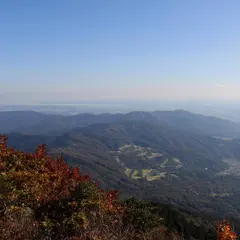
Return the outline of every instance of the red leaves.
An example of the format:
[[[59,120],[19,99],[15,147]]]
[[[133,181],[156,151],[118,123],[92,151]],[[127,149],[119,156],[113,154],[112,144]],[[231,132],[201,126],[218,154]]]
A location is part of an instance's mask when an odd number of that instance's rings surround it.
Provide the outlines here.
[[[43,144],[39,146],[36,151],[36,155],[38,158],[42,158],[46,156],[47,155],[47,151],[46,146],[47,145]]]
[[[26,153],[7,148],[7,137],[1,135],[0,140],[0,166],[3,170],[0,174],[4,175],[4,179],[10,184],[10,188],[5,197],[10,205],[23,206],[27,207],[33,210],[42,209],[37,221],[42,228],[46,225],[42,225],[45,215],[49,217],[50,225],[55,222],[57,217],[60,225],[65,221],[70,222],[78,229],[72,229],[72,235],[77,237],[72,239],[81,239],[83,229],[90,224],[108,221],[115,226],[121,222],[120,220],[123,209],[121,205],[117,204],[118,191],[114,190],[108,192],[103,190],[86,175],[82,175],[78,167],[70,168],[61,156],[55,159],[48,155],[45,144],[38,147],[35,153]],[[61,211],[55,211],[55,207],[61,207]],[[102,226],[98,231],[102,234]],[[86,237],[90,232],[86,231]]]
[[[0,151],[8,149],[7,148],[7,140],[8,138],[4,135],[0,135]]]
[[[54,159],[48,159],[48,161],[46,163],[46,167],[48,170],[49,171],[53,173],[56,169],[56,165]]]
[[[79,179],[81,178],[79,168],[75,167],[72,169],[72,173],[73,179],[77,180],[81,180]]]
[[[116,200],[118,195],[118,191],[116,190],[111,190],[111,191],[107,193],[107,198],[109,206],[112,208],[115,200]]]
[[[7,178],[14,184],[13,189],[15,189],[13,194],[15,199],[20,198],[27,206],[30,198],[33,203],[35,201],[39,203],[46,203],[53,200],[59,200],[63,198],[70,197],[72,192],[76,189],[77,186],[89,181],[93,183],[88,175],[81,175],[79,168],[76,167],[72,168],[69,167],[62,157],[58,157],[57,161],[47,154],[46,145],[42,144],[37,148],[36,153],[26,153],[7,148],[7,136],[0,136],[0,167],[2,168],[6,165],[5,171]],[[104,191],[99,188],[98,184],[94,184],[96,188],[95,192],[99,194],[100,205],[104,211],[117,211],[115,200],[118,198],[118,191],[114,190],[109,192]]]
[[[4,135],[0,135],[0,171],[4,170],[4,157],[6,157],[7,145],[7,137]]]
[[[217,236],[217,240],[236,240],[237,238],[237,234],[235,233],[231,230],[231,226],[229,222],[225,221],[220,221],[222,222],[218,222],[216,228]]]
[[[13,184],[13,188],[15,192],[15,198],[24,198],[20,201],[24,201],[28,205],[28,199],[39,202],[47,202],[53,200],[57,200],[69,196],[71,193],[80,182],[81,178],[80,173],[75,170],[75,173],[74,177],[72,171],[60,156],[57,160],[47,155],[46,145],[42,145],[37,148],[36,154],[30,153],[25,153],[11,149],[8,149],[6,143],[7,137],[1,135],[0,142],[0,168],[5,171],[6,176]],[[86,180],[85,176],[83,180]]]

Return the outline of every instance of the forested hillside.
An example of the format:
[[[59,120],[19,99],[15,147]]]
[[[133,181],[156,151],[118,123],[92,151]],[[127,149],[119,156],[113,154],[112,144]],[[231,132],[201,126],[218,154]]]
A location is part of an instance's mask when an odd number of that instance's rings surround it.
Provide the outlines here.
[[[61,155],[72,166],[77,166],[97,180],[102,187],[118,188],[123,198],[133,196],[165,203],[169,203],[193,211],[200,211],[220,217],[231,216],[240,219],[240,209],[238,203],[240,189],[238,184],[240,172],[240,151],[238,139],[226,140],[190,133],[153,123],[142,121],[122,121],[117,123],[110,123],[94,124],[89,126],[77,128],[58,136],[30,135],[14,133],[9,134],[9,145],[25,151],[33,151],[36,145],[43,143],[48,145],[49,153],[53,156]]]
[[[72,116],[45,115],[33,112],[18,112],[8,112],[2,113],[0,120],[2,124],[0,133],[8,133],[9,138],[8,145],[24,152],[33,152],[38,145],[43,144],[47,145],[49,156],[56,158],[61,155],[70,167],[78,167],[102,188],[109,189],[118,189],[121,200],[133,198],[149,201],[157,205],[170,205],[182,212],[186,212],[208,219],[212,222],[226,218],[231,220],[237,231],[240,231],[240,208],[239,204],[240,194],[239,180],[240,176],[240,153],[238,133],[239,125],[222,119],[193,114],[183,111],[155,112],[151,113],[145,112],[133,112],[126,114],[103,114],[99,115],[83,114]]]
[[[240,137],[240,124],[229,121],[224,119],[196,114],[180,110],[168,111],[144,112],[139,111],[137,112],[132,112],[125,114],[108,114],[110,113],[96,115],[84,113],[71,116],[53,115],[49,115],[32,111],[12,111],[0,112],[0,132],[10,133],[15,132],[30,134],[58,135],[70,131],[75,128],[89,126],[95,124],[109,123],[110,124],[125,121],[144,121],[149,123],[153,123],[179,130],[210,136],[225,137],[233,138],[234,137]]]
[[[13,239],[26,240],[34,239],[38,240],[43,239],[76,239],[97,239],[101,240],[116,239],[154,239],[158,240],[165,239],[236,239],[236,234],[231,230],[231,226],[226,222],[216,222],[212,219],[174,208],[168,205],[156,204],[131,198],[124,201],[118,198],[118,191],[114,190],[104,191],[93,181],[87,176],[82,174],[77,167],[70,168],[61,157],[54,159],[47,154],[45,145],[39,146],[35,153],[26,153],[7,147],[7,138],[4,136],[0,136],[0,235],[3,240]]]

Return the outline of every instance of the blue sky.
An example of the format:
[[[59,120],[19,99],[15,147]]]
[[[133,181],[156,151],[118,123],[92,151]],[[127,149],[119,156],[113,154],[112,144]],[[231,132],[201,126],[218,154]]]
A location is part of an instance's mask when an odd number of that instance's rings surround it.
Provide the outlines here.
[[[65,100],[129,98],[144,99],[224,99],[231,100],[238,99],[240,87],[240,29],[240,0],[203,0],[199,1],[187,0],[123,0],[119,1],[109,0],[43,0],[39,1],[25,0],[0,0],[0,81],[1,85],[0,94],[0,102],[23,102],[61,99]]]

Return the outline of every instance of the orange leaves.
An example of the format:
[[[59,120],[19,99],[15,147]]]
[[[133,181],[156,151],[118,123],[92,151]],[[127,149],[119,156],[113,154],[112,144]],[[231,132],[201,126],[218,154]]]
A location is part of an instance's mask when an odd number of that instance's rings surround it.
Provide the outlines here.
[[[5,167],[4,160],[4,159],[7,155],[7,137],[4,135],[0,135],[0,171],[3,171]]]
[[[115,225],[121,223],[120,219],[124,210],[122,206],[117,203],[118,191],[111,191],[107,192],[100,189],[98,185],[91,180],[89,176],[82,175],[78,167],[71,168],[67,164],[60,156],[56,160],[47,154],[46,146],[42,145],[37,148],[36,153],[26,153],[12,149],[7,147],[7,137],[1,135],[0,140],[0,177],[3,177],[9,185],[9,190],[6,194],[5,198],[9,204],[21,207],[27,207],[36,212],[36,220],[39,225],[39,229],[45,229],[43,232],[53,231],[53,235],[57,232],[65,228],[67,236],[72,236],[81,237],[83,233],[90,234],[87,229],[90,225],[94,226],[100,222],[108,221]],[[46,219],[50,222],[46,226]]]
[[[216,229],[217,235],[217,240],[236,240],[237,238],[237,234],[232,231],[231,228],[231,224],[226,221],[221,221],[223,222],[218,222],[217,225]]]
[[[115,202],[118,197],[118,190],[111,190],[111,191],[107,193],[107,197],[108,205],[109,209],[113,209],[118,210],[114,207],[116,207],[115,204]]]
[[[0,151],[6,150],[7,146],[7,137],[4,135],[0,135]]]
[[[15,199],[19,198],[19,201],[27,205],[31,203],[46,203],[50,201],[64,199],[62,198],[70,197],[77,186],[89,181],[93,183],[89,176],[82,175],[77,167],[71,168],[69,167],[62,157],[58,157],[57,161],[47,154],[46,145],[42,144],[37,148],[36,153],[26,153],[7,148],[7,136],[0,136],[0,161],[1,159],[0,165],[7,179],[12,183],[11,196],[8,198]],[[95,184],[95,193],[98,193],[99,205],[103,210],[114,211],[112,210],[119,211],[114,201],[117,199],[118,191],[113,191],[108,192],[103,191]]]
[[[39,146],[36,151],[36,155],[38,158],[42,158],[46,156],[47,154],[46,146],[47,145],[43,144]]]
[[[0,140],[0,165],[2,172],[12,184],[12,191],[11,197],[17,198],[18,197],[27,204],[28,199],[32,199],[32,201],[41,202],[47,202],[53,200],[57,200],[70,195],[71,191],[79,184],[81,179],[79,170],[71,170],[61,157],[56,160],[47,155],[46,146],[42,145],[37,148],[36,154],[30,153],[25,153],[7,148],[7,137],[1,135]]]
[[[72,173],[73,179],[77,180],[77,181],[81,179],[79,168],[75,167],[72,169]]]

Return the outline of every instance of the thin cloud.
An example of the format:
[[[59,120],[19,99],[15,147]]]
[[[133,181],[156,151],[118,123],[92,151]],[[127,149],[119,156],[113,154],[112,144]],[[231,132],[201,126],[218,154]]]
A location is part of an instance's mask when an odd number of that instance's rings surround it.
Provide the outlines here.
[[[228,86],[221,84],[216,84],[216,87],[221,88],[226,88]]]
[[[240,100],[240,85],[204,84],[159,84],[155,85],[140,85],[135,87],[121,88],[117,87],[93,88],[76,88],[74,91],[69,89],[63,91],[27,92],[14,92],[4,93],[1,99],[1,104],[19,104],[23,103],[34,104],[40,103],[44,101],[51,102],[61,101],[62,102],[88,100],[102,100],[104,99],[109,101],[117,99],[160,100],[205,100],[203,101],[212,100],[236,100]]]

